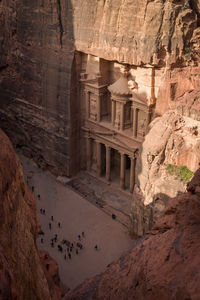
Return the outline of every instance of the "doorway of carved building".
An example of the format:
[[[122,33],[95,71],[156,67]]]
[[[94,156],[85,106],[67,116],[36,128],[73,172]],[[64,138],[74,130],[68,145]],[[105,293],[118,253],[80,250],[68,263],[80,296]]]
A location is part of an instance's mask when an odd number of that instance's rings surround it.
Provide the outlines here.
[[[130,182],[130,169],[131,161],[128,155],[125,155],[125,190],[129,190]]]
[[[101,176],[105,177],[106,173],[106,148],[104,144],[101,144]]]
[[[111,148],[111,182],[116,183],[114,184],[120,185],[120,153],[115,149]]]

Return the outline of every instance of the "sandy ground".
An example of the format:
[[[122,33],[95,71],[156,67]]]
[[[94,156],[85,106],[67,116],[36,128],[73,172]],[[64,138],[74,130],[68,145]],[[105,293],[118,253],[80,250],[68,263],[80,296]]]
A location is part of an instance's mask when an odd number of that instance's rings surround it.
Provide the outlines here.
[[[37,239],[38,248],[42,250],[47,250],[50,254],[57,262],[59,266],[59,272],[61,280],[66,287],[73,288],[79,284],[85,279],[95,275],[105,270],[106,266],[125,252],[131,249],[133,242],[129,236],[126,228],[108,215],[75,192],[59,182],[57,182],[55,177],[49,173],[45,172],[38,168],[36,164],[30,160],[20,155],[20,158],[23,164],[25,178],[28,182],[30,188],[34,185],[34,193],[37,200],[37,195],[40,194],[40,200],[38,200],[38,210],[39,222],[45,234],[43,243],[41,243],[41,237]],[[67,253],[65,245],[62,253],[58,251],[57,246],[63,238],[75,243],[78,241],[78,237],[84,230],[85,236],[80,239],[84,247],[77,256],[73,248],[71,261],[68,257],[65,261],[64,254]],[[58,241],[52,248],[50,240],[58,233]],[[40,208],[45,209],[45,215],[40,213]],[[93,248],[97,243],[99,250],[97,251]],[[58,227],[58,222],[61,222],[61,228]],[[51,216],[54,216],[54,221],[51,221]],[[49,228],[49,223],[51,223],[51,231]]]

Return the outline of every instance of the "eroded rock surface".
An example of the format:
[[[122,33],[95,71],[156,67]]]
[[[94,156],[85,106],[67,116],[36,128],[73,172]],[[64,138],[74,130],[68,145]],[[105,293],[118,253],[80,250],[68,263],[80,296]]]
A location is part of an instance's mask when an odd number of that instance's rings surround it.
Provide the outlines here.
[[[0,129],[0,237],[1,235],[0,244],[0,287],[1,291],[0,295],[0,299],[28,299],[32,300],[37,299],[46,300],[51,299],[51,295],[49,288],[40,259],[36,244],[36,238],[38,230],[36,211],[36,202],[24,181],[21,165],[15,154],[12,146],[9,140]]]
[[[76,25],[74,28],[75,46],[79,51],[88,52],[94,55],[102,57],[109,60],[116,60],[134,65],[151,64],[159,65],[177,63],[180,59],[183,60],[184,48],[189,44],[194,30],[197,26],[197,18],[196,11],[191,9],[188,1],[171,1],[123,1],[119,0],[95,1],[89,1],[79,0],[73,2],[74,8],[74,21]]]
[[[166,171],[166,167],[168,164],[172,164],[180,166],[187,166],[188,169],[192,171],[196,171],[199,165],[200,157],[199,153],[200,145],[200,123],[199,121],[180,114],[176,111],[169,111],[161,117],[155,119],[150,125],[150,129],[144,140],[141,151],[141,155],[138,161],[138,185],[145,199],[144,203],[147,205],[156,199],[156,197],[160,198],[164,198],[165,196],[172,197],[176,196],[178,192],[183,192],[185,188],[183,183],[168,175]],[[190,101],[191,107],[193,102]],[[188,108],[188,115],[190,110]]]
[[[199,266],[200,260],[199,255],[197,250],[200,246],[199,230],[200,220],[200,198],[196,188],[200,185],[199,177],[200,173],[199,169],[188,186],[188,192],[176,198],[170,200],[168,207],[157,221],[152,231],[142,238],[136,241],[131,252],[109,265],[104,273],[88,280],[74,290],[67,293],[64,300],[87,299],[117,299],[150,299],[162,299],[166,300],[181,299],[198,299],[200,294],[200,284],[199,286],[200,274]],[[197,187],[190,193],[191,185]]]

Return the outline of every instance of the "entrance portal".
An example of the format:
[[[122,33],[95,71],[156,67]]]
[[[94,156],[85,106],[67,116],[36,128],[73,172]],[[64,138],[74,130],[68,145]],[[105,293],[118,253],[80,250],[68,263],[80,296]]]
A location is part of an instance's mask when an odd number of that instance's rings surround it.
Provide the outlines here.
[[[119,185],[120,181],[120,154],[117,150],[112,148],[111,151],[111,181]]]

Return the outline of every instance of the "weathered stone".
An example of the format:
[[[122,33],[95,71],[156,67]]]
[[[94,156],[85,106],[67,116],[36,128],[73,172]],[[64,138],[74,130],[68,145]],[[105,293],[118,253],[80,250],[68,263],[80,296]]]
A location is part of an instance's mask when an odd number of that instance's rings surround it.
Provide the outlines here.
[[[36,244],[36,239],[38,230],[36,212],[36,204],[35,200],[25,184],[21,166],[14,152],[12,145],[6,136],[0,130],[0,213],[1,257],[2,259],[0,263],[5,271],[4,277],[7,282],[7,286],[3,287],[6,282],[2,279],[3,290],[5,289],[13,300],[17,294],[17,299],[49,299],[51,298],[45,275],[42,268]]]
[[[150,129],[143,142],[140,157],[137,161],[138,185],[144,197],[144,206],[152,202],[157,198],[161,199],[164,197],[173,197],[185,190],[184,184],[170,176],[166,172],[166,167],[168,164],[172,164],[180,166],[187,166],[190,170],[194,171],[198,168],[200,159],[199,152],[199,142],[198,138],[200,133],[200,122],[190,118],[180,115],[173,111],[169,111],[161,117],[155,119],[150,125]]]
[[[192,35],[193,31],[197,26],[196,21],[196,16],[189,6],[189,1],[185,1],[184,8],[182,3],[177,3],[174,1],[144,1],[127,1],[121,2],[120,0],[104,1],[84,1],[81,0],[73,2],[74,8],[74,21],[76,25],[74,29],[75,45],[77,50],[98,56],[108,60],[115,60],[135,65],[150,64],[162,65],[175,63],[182,55],[184,48]]]

